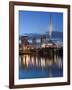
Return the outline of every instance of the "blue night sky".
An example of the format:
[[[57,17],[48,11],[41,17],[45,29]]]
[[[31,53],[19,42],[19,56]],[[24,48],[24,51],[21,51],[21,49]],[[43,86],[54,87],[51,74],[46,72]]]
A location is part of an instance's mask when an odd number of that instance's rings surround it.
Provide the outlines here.
[[[41,34],[45,33],[49,31],[50,17],[51,15],[52,17],[52,30],[54,31],[58,31],[62,32],[63,30],[63,13],[48,12],[33,11],[21,11],[20,9],[19,14],[19,34],[22,35],[28,33],[26,34],[32,33],[36,33]]]

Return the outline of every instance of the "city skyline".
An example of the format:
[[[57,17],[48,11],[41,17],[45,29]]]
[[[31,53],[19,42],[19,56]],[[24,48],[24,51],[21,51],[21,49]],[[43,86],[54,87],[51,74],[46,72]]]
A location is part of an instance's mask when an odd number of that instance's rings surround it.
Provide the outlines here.
[[[29,34],[30,33],[34,33],[43,34],[49,31],[50,19],[50,15],[52,18],[52,31],[57,31],[62,32],[63,30],[63,13],[59,13],[55,12],[57,13],[53,12],[47,12],[33,11],[19,11],[19,35],[24,35],[25,33]]]
[[[19,57],[20,61],[19,66],[19,79],[25,79],[38,78],[55,77],[63,77],[63,31],[62,33],[63,27],[63,14],[61,13],[44,12],[30,11],[20,11],[19,14],[19,31],[20,29],[19,37],[20,35],[19,40],[20,40],[19,45]],[[54,31],[58,31],[59,32],[54,32]]]

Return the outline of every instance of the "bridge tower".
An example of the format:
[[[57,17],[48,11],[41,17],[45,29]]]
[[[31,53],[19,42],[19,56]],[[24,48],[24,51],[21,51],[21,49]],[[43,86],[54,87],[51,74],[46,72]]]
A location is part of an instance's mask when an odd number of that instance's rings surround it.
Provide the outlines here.
[[[49,31],[49,38],[51,41],[52,33],[52,16],[50,14],[50,20]]]

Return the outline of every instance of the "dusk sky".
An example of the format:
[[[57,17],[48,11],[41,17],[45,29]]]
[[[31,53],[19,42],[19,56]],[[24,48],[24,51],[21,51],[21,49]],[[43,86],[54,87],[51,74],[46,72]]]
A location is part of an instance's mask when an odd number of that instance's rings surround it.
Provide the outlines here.
[[[47,12],[33,11],[21,11],[20,9],[19,14],[19,34],[22,35],[26,33],[28,34],[31,33],[36,33],[41,34],[45,33],[49,31],[50,17],[51,15],[52,19],[52,30],[55,31],[61,31],[62,33],[63,29],[63,13],[57,13],[51,12]]]

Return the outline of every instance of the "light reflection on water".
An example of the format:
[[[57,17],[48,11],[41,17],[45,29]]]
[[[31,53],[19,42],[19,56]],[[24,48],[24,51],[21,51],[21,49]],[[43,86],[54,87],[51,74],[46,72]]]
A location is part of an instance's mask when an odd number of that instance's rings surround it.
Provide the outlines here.
[[[48,77],[59,77],[63,76],[63,60],[62,56],[61,56],[54,54],[54,56],[50,58],[46,56],[47,57],[42,57],[38,55],[39,56],[33,55],[20,55],[20,57],[19,62],[20,64],[19,67],[20,65],[19,70],[19,79],[34,78],[36,78],[45,77],[43,78]]]

